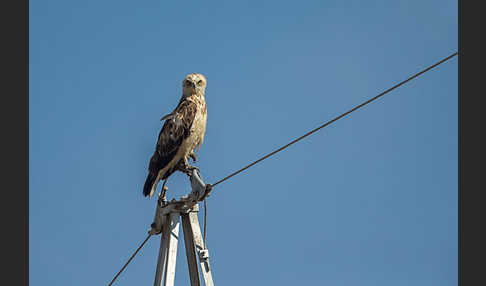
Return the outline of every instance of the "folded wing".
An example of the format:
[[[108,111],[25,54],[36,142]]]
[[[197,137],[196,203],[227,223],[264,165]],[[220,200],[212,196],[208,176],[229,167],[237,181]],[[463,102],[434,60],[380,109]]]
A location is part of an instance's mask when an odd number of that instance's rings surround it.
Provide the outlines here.
[[[190,131],[197,111],[197,106],[194,102],[187,100],[181,100],[179,104],[172,113],[163,117],[166,120],[159,134],[156,149],[151,158],[148,169],[149,173],[145,182],[143,192],[144,196],[151,195],[151,191],[155,189],[154,184],[156,185],[160,179],[165,179],[173,173],[178,162],[181,158],[176,158],[183,141],[190,135]],[[165,172],[157,179],[157,178],[161,170]]]

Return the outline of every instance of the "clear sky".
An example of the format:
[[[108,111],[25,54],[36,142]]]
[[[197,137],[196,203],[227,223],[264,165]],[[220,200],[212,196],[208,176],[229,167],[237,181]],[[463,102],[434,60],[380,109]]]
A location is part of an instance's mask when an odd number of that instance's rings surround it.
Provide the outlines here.
[[[207,76],[208,120],[206,138],[197,163],[206,182],[214,182],[441,59],[457,51],[457,0],[363,1],[135,1],[111,0],[93,1],[40,0],[30,2],[30,285],[106,285],[145,237],[154,215],[155,200],[143,197],[142,188],[160,127],[160,117],[174,110],[181,95],[181,82],[187,73],[198,72]],[[457,57],[397,90],[216,187],[208,201],[208,244],[215,285],[457,285],[457,146]],[[115,285],[153,285],[160,236],[152,237],[118,280]],[[190,192],[186,175],[176,174],[169,179],[169,199]],[[189,285],[184,248],[180,243],[175,285]]]

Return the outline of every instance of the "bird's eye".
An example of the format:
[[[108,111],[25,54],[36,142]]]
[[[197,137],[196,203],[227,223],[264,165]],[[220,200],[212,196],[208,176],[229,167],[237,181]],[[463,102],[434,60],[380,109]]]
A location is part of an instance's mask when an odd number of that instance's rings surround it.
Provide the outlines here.
[[[198,85],[202,85],[203,83],[202,79],[201,81],[200,79],[197,83]]]

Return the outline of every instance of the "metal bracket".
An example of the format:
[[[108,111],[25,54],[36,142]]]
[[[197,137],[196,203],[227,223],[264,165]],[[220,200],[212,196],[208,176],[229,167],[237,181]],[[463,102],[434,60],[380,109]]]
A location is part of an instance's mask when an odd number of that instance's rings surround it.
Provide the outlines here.
[[[198,251],[198,255],[201,260],[207,260],[209,257],[209,253],[208,249],[201,249]]]
[[[192,192],[192,193],[198,201],[201,201],[205,199],[209,194],[212,188],[210,184],[205,184],[198,170],[197,169],[193,169],[192,171],[192,175],[190,177]]]
[[[209,194],[212,188],[211,184],[205,184],[198,170],[197,169],[193,169],[189,179],[190,179],[192,191],[187,195],[183,195],[180,200],[172,199],[171,201],[167,201],[166,197],[162,195],[167,190],[163,190],[159,195],[157,203],[156,211],[153,223],[151,224],[151,228],[148,232],[151,234],[160,234],[163,226],[166,222],[165,214],[176,211],[181,213],[185,213],[193,211],[198,211],[197,206],[197,202],[204,200]]]
[[[209,253],[208,249],[202,249],[198,250],[198,255],[201,262],[204,262],[205,266],[206,266],[208,271],[210,271],[209,257]]]
[[[199,201],[199,200],[204,194],[205,188],[205,184],[201,177],[199,172],[197,169],[193,169],[190,178],[192,193],[197,200]]]

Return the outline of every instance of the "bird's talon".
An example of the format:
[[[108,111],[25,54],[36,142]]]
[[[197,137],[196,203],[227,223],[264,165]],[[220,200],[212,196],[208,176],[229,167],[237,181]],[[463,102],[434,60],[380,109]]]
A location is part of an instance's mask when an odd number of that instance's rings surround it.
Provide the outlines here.
[[[190,177],[192,176],[193,170],[197,170],[195,171],[199,172],[199,169],[197,167],[193,166],[187,166],[185,172],[186,170],[186,174]]]

